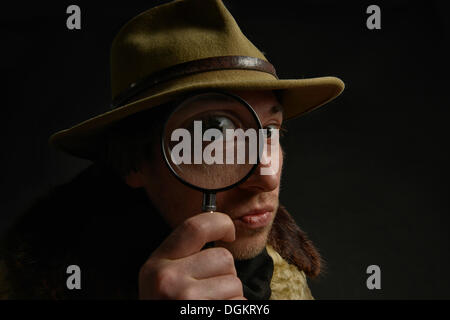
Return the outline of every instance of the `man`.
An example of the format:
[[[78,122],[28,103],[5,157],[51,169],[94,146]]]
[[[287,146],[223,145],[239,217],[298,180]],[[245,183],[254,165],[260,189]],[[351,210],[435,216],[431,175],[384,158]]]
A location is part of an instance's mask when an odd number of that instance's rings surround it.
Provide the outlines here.
[[[263,127],[269,131],[281,129],[283,121],[311,110],[335,98],[343,89],[343,82],[333,77],[296,80],[279,80],[273,67],[259,50],[243,35],[231,14],[220,0],[180,0],[150,9],[131,20],[120,30],[113,43],[111,51],[111,74],[113,97],[111,110],[52,136],[50,141],[56,147],[73,155],[93,160],[94,164],[70,182],[55,189],[47,196],[37,201],[18,221],[5,239],[1,254],[0,289],[5,296],[16,298],[127,298],[154,299],[312,299],[305,277],[319,275],[321,259],[313,245],[278,201],[283,154],[265,164],[260,163],[259,170],[277,160],[279,164],[272,174],[263,175],[257,170],[238,186],[217,194],[217,205],[221,212],[199,212],[202,193],[179,182],[165,164],[161,149],[160,137],[164,122],[180,101],[196,92],[221,91],[236,95],[243,99],[254,109]],[[68,290],[66,267],[77,264],[81,270],[81,289]]]

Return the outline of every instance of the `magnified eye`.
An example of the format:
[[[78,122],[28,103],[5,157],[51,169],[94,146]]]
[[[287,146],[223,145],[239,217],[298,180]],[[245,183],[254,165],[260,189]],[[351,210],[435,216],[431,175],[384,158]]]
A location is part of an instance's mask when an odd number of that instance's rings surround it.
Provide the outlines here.
[[[274,130],[279,129],[278,126],[274,125],[269,125],[263,128],[266,129],[266,139],[270,139],[271,138],[274,131]]]
[[[233,121],[229,118],[225,116],[219,115],[213,115],[207,117],[203,119],[203,130],[205,131],[212,128],[220,130],[223,134],[225,134],[227,129],[233,129],[237,128]]]
[[[225,115],[221,114],[208,114],[196,117],[186,122],[185,127],[193,136],[195,131],[201,128],[201,134],[203,134],[209,129],[218,129],[224,137],[226,134],[226,130],[231,129],[235,130],[240,125],[235,123],[237,122],[230,116]]]

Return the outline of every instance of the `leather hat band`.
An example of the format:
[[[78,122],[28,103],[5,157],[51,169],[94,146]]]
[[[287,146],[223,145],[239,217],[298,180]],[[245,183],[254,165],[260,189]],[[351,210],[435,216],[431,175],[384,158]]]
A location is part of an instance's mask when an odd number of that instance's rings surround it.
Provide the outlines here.
[[[265,72],[274,76],[278,79],[275,69],[269,62],[255,57],[243,56],[220,56],[190,61],[169,67],[152,74],[137,82],[130,85],[129,89],[126,90],[115,97],[111,104],[111,109],[117,108],[129,102],[134,97],[146,90],[162,82],[170,80],[179,77],[201,72],[228,69],[240,69],[253,70]]]

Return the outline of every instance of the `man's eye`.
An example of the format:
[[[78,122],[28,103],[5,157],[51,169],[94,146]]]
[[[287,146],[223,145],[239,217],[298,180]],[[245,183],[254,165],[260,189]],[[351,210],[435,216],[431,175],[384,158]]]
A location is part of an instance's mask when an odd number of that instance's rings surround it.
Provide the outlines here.
[[[227,129],[236,129],[237,125],[235,125],[234,121],[227,116],[219,115],[207,115],[202,117],[197,117],[192,120],[189,120],[184,127],[192,134],[194,134],[196,126],[197,128],[199,125],[202,131],[202,134],[209,129],[216,129],[220,131],[224,136]]]
[[[267,139],[270,139],[272,136],[274,131],[279,129],[277,125],[269,125],[263,128],[267,130],[265,130],[265,135]]]
[[[225,116],[212,116],[203,120],[203,130],[205,131],[212,128],[217,129],[223,133],[224,134],[225,134],[227,129],[233,129],[237,128],[233,121],[229,118]]]

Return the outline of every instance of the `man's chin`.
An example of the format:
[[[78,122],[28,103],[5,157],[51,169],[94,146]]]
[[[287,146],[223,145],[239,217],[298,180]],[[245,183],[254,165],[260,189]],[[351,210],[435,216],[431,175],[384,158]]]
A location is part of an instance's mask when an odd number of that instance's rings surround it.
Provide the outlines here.
[[[244,232],[238,232],[241,231],[237,229],[236,240],[230,243],[222,242],[216,244],[229,250],[232,254],[235,260],[244,260],[253,258],[259,254],[266,247],[270,227],[266,227],[256,233],[247,234]]]

